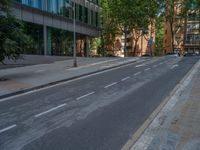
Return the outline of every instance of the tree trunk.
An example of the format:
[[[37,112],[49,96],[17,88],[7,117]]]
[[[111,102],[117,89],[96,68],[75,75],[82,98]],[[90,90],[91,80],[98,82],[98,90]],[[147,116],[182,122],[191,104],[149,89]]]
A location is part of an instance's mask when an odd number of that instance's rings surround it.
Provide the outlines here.
[[[127,33],[125,29],[125,33],[124,31],[125,35],[124,40],[124,51],[125,57],[128,57],[127,44]]]
[[[134,45],[135,43],[134,47],[134,51],[133,55],[136,56],[136,52],[137,48],[138,39],[136,39]]]

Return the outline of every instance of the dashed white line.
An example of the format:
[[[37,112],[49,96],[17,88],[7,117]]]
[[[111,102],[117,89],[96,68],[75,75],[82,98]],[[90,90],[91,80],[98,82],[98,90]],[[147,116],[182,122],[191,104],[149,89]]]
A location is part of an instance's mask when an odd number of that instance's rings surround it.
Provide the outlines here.
[[[153,67],[155,68],[159,65],[155,65]]]
[[[41,113],[38,114],[33,117],[37,118],[41,116],[56,110],[67,105],[66,103],[63,104],[58,106],[50,109]]]
[[[162,63],[162,62],[158,64],[160,65],[164,64]]]
[[[147,71],[151,69],[152,68],[149,68],[145,69],[145,71]]]
[[[143,72],[139,72],[137,73],[133,74],[136,76],[142,73]]]
[[[113,83],[108,85],[104,87],[105,89],[115,85],[119,82],[115,82]]]
[[[14,125],[12,125],[3,129],[0,130],[0,133],[2,133],[11,129],[17,126],[15,123]]]
[[[96,92],[91,92],[87,94],[80,97],[76,98],[76,100],[79,100],[89,96],[95,93]]]
[[[35,73],[38,73],[45,72],[45,70],[39,70],[35,71]]]
[[[139,65],[134,66],[137,68],[145,66],[145,64],[141,64]]]
[[[125,81],[129,79],[130,79],[129,75],[128,77],[126,77],[122,79],[121,80],[121,81]]]
[[[173,69],[179,66],[180,65],[174,64],[176,65],[174,65],[169,69]]]

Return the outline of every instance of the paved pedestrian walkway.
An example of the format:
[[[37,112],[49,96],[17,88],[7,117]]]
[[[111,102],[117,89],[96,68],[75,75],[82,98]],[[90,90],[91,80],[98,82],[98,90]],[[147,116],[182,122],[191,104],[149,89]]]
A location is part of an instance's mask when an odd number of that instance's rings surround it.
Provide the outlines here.
[[[63,56],[59,62],[58,60],[60,59],[56,58],[52,60],[45,58],[44,59],[46,60],[42,60],[42,58],[37,58],[38,62],[32,60],[32,63],[29,64],[27,60],[22,62],[18,62],[17,64],[27,64],[27,66],[21,67],[10,68],[2,69],[0,71],[0,77],[1,79],[5,79],[5,81],[1,80],[0,83],[0,98],[6,97],[11,95],[30,90],[43,87],[55,83],[68,80],[71,79],[85,75],[93,73],[110,68],[118,66],[129,63],[134,62],[140,58],[120,58],[116,57],[102,58],[78,58],[78,66],[77,68],[73,68],[73,59],[71,58],[66,58],[66,60]],[[32,64],[38,64],[36,65],[30,65]]]
[[[153,121],[143,134],[130,150],[200,150],[200,61],[195,67],[191,73],[181,84],[178,89],[170,99],[163,109]]]

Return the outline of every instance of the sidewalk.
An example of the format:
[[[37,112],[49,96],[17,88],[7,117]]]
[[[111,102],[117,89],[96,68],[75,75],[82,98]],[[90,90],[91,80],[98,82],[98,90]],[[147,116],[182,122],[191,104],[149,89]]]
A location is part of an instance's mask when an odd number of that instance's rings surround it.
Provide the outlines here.
[[[200,62],[198,62],[191,73],[180,85],[176,91],[164,107],[142,135],[133,146],[130,150],[200,150]]]
[[[77,68],[73,68],[73,59],[69,59],[60,61],[54,61],[50,63],[44,64],[40,64],[29,66],[13,68],[1,69],[0,72],[0,78],[4,78],[7,80],[3,81],[0,81],[0,98],[2,98],[14,95],[20,93],[26,92],[31,90],[40,88],[57,83],[65,81],[86,75],[94,73],[105,70],[109,68],[113,68],[119,66],[134,62],[140,58],[122,58],[114,57],[112,58],[78,58],[78,66]]]

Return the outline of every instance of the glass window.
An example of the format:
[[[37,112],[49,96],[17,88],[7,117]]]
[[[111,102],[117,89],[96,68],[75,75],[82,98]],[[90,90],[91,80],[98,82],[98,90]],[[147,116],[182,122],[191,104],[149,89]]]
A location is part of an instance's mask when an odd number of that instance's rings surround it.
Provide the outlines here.
[[[79,21],[83,21],[83,9],[81,8],[83,8],[80,4],[79,7]]]
[[[87,7],[83,8],[85,9],[84,18],[84,22],[87,23],[88,23],[88,8]]]
[[[58,1],[56,0],[47,0],[47,11],[50,12],[57,14],[58,12]]]
[[[42,0],[32,0],[31,5],[36,8],[42,9]]]
[[[91,17],[91,25],[95,24],[94,23],[94,13],[91,9],[91,15],[90,13]]]
[[[63,11],[65,6],[64,1],[65,0],[58,0],[58,14],[63,15]]]

